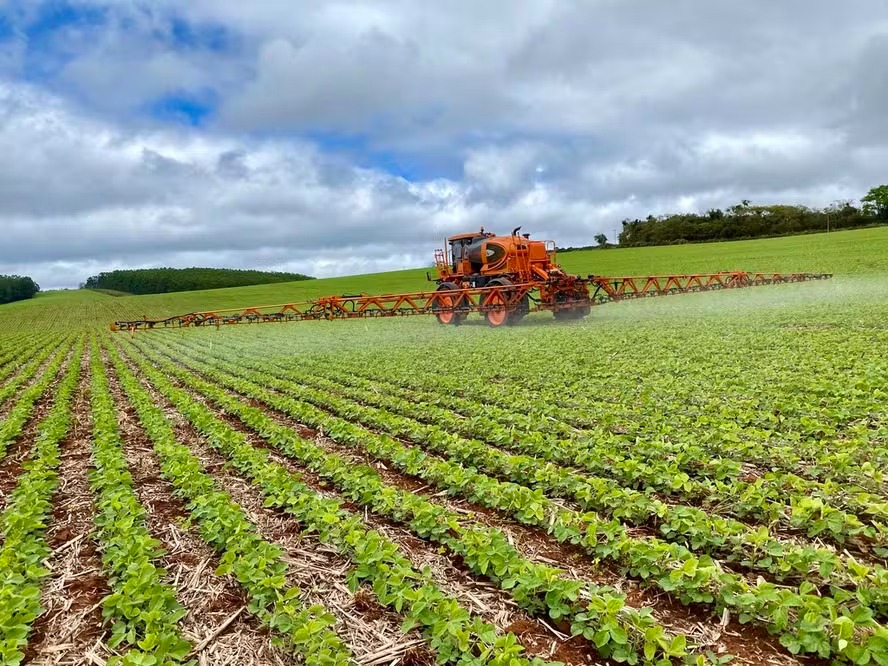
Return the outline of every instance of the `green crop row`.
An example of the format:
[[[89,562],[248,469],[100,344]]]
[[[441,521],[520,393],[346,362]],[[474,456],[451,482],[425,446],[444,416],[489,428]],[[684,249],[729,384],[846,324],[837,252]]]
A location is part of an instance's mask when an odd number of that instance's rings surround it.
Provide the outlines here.
[[[509,410],[534,411],[584,430],[589,430],[594,438],[604,440],[613,450],[658,459],[664,452],[639,450],[638,441],[662,443],[666,450],[677,454],[685,472],[717,478],[743,470],[736,463],[759,463],[767,469],[778,468],[816,480],[829,480],[863,486],[874,492],[879,492],[888,463],[888,450],[870,446],[872,432],[866,422],[866,415],[884,411],[888,394],[877,385],[829,387],[817,398],[815,387],[807,387],[801,409],[787,399],[798,391],[788,391],[777,405],[762,405],[755,392],[745,393],[728,402],[719,391],[713,396],[695,396],[689,389],[692,383],[659,380],[665,399],[655,400],[645,387],[645,410],[632,409],[641,396],[610,395],[623,377],[600,371],[579,376],[576,369],[547,357],[545,370],[538,373],[524,362],[520,375],[498,367],[497,382],[490,382],[482,373],[454,376],[446,375],[447,364],[429,360],[428,367],[436,367],[436,374],[419,372],[385,374],[394,382],[414,388],[432,387],[448,393],[484,396],[484,402]],[[833,409],[832,419],[852,423],[843,434],[823,419],[810,416],[813,399],[821,399]],[[463,350],[461,357],[468,364],[488,353]],[[658,380],[648,375],[638,379],[646,387]],[[848,400],[850,395],[853,404],[843,408],[835,406],[836,400]],[[651,420],[648,416],[657,411],[668,418]],[[374,363],[355,363],[356,368],[374,368]],[[701,456],[691,450],[684,455],[687,446],[706,454]],[[718,464],[700,463],[714,457]],[[838,438],[835,446],[830,446],[830,438]]]
[[[24,658],[23,648],[27,643],[32,624],[41,612],[41,583],[49,573],[43,562],[52,553],[45,539],[46,522],[51,512],[53,496],[58,486],[58,467],[60,463],[60,444],[69,431],[72,421],[71,403],[78,385],[84,341],[78,341],[67,370],[56,391],[54,404],[47,417],[40,422],[30,458],[23,465],[23,469],[0,520],[3,540],[0,550],[0,663],[11,666],[19,665]]]
[[[752,482],[735,481],[725,482],[690,478],[667,453],[648,462],[631,456],[619,457],[606,445],[592,445],[586,440],[557,440],[534,433],[518,432],[485,418],[483,410],[471,418],[461,418],[450,411],[396,396],[376,388],[348,388],[312,373],[287,368],[277,370],[276,376],[295,379],[324,391],[335,391],[347,398],[370,405],[507,449],[562,465],[574,466],[593,473],[613,477],[609,486],[617,492],[642,480],[642,488],[677,494],[684,498],[724,507],[739,517],[781,523],[787,528],[804,531],[809,537],[826,537],[842,546],[848,539],[858,542],[864,548],[873,547],[879,555],[888,556],[888,523],[875,522],[865,523],[856,515],[830,505],[826,498],[838,498],[866,515],[888,518],[888,502],[870,493],[853,493],[853,489],[834,483],[824,484],[807,480],[790,473],[770,472]],[[591,483],[608,484],[605,479],[576,475],[565,470],[564,474],[572,477],[563,487],[582,486],[584,478]],[[731,529],[724,520],[718,530],[727,534],[736,533],[743,528],[735,520]],[[664,517],[665,504],[651,507],[653,516]],[[642,448],[657,450],[657,443],[643,443]],[[572,496],[574,500],[584,503],[581,497]],[[606,509],[600,506],[588,506],[597,510]],[[674,530],[667,526],[664,535]],[[708,514],[699,509],[699,516]]]
[[[213,478],[205,472],[199,460],[184,446],[177,443],[173,428],[163,413],[111,345],[107,350],[122,386],[160,460],[161,472],[174,486],[176,494],[187,502],[187,509],[200,528],[203,538],[220,553],[221,563],[216,571],[217,575],[232,575],[246,591],[250,599],[248,610],[283,639],[288,649],[302,656],[309,665],[328,666],[349,663],[350,652],[332,628],[335,619],[322,605],[304,606],[299,599],[301,591],[296,587],[288,587],[285,579],[286,569],[282,548],[261,538],[238,505],[225,493],[217,489]]]
[[[48,345],[30,358],[24,357],[21,371],[0,389],[0,407],[11,397],[16,395],[22,386],[31,381],[33,377],[37,375],[46,359],[50,357],[54,351],[58,350],[62,345],[60,340],[56,344]]]
[[[769,538],[766,526],[757,528],[689,506],[672,506],[612,479],[575,473],[565,467],[542,477],[536,469],[528,483],[577,502],[582,508],[600,512],[634,524],[653,524],[668,539],[757,568],[762,568],[779,577],[806,575],[812,570],[832,572],[836,557],[834,551],[807,547],[796,548]],[[519,433],[479,417],[463,418],[450,412],[370,387],[346,388],[316,372],[262,367],[291,386],[294,380],[307,391],[309,387],[366,405],[372,405],[434,427],[486,441],[537,459],[568,465],[573,464],[598,473],[611,473],[622,466],[603,446],[598,450],[585,449],[573,442],[549,440],[526,433]],[[888,544],[888,531],[881,530],[878,525],[865,525],[857,517],[831,507],[803,484],[795,489],[785,477],[781,482],[789,499],[788,504],[778,504],[761,485],[735,483],[722,486],[717,499],[723,502],[728,494],[736,497],[732,509],[743,515],[768,513],[772,520],[782,522],[785,528],[805,531],[809,537],[828,536],[842,544],[849,539],[876,543],[880,549]],[[662,459],[655,465],[642,464],[635,460],[621,462],[646,478],[672,484],[682,476],[670,461]],[[759,559],[749,550],[760,550],[763,554]]]
[[[39,351],[54,348],[60,340],[55,336],[45,334],[24,344],[16,344],[0,355],[0,381],[2,381],[27,364]],[[7,396],[0,392],[0,406],[4,402]]]
[[[35,405],[54,381],[71,348],[66,345],[56,353],[37,381],[19,394],[18,399],[4,420],[0,421],[0,458],[4,457],[10,444],[18,438],[34,409]],[[34,366],[35,372],[39,364]]]
[[[353,591],[362,583],[368,583],[380,602],[406,616],[403,627],[405,631],[417,626],[422,628],[427,641],[441,662],[478,665],[515,666],[545,663],[537,659],[529,661],[519,656],[524,651],[514,634],[498,635],[495,627],[470,614],[455,600],[444,595],[432,581],[429,573],[416,570],[393,543],[377,532],[362,527],[362,517],[343,510],[338,501],[326,499],[313,492],[282,466],[270,461],[268,452],[251,446],[244,438],[209,413],[194,411],[195,426],[239,471],[256,484],[266,497],[266,504],[283,510],[297,519],[304,532],[316,534],[321,541],[332,546],[356,565],[348,574]],[[139,358],[133,360],[149,373],[155,386],[167,395],[174,388],[166,377],[149,369]],[[119,371],[129,382],[135,381],[118,359]]]
[[[441,544],[457,555],[476,574],[488,577],[511,594],[519,606],[532,613],[542,613],[562,624],[573,635],[581,634],[593,641],[603,657],[636,664],[642,654],[649,661],[686,656],[684,635],[671,636],[653,620],[649,609],[637,610],[625,605],[625,597],[612,588],[563,578],[563,572],[551,567],[531,562],[522,557],[499,530],[464,524],[460,516],[409,492],[386,485],[372,468],[355,465],[347,459],[331,454],[277,423],[261,411],[231,397],[227,392],[151,355],[166,374],[174,376],[233,415],[276,447],[330,482],[350,499],[394,521],[404,523],[418,536]],[[207,417],[207,410],[181,390],[166,386],[161,389],[169,400],[197,426]],[[158,374],[147,366],[144,371],[155,380]]]
[[[177,601],[174,587],[163,582],[167,572],[153,563],[164,554],[160,542],[151,537],[145,523],[146,512],[136,494],[118,430],[116,414],[98,344],[94,337],[91,348],[91,414],[93,430],[92,457],[94,469],[90,471],[90,483],[95,499],[96,513],[95,517],[96,535],[102,552],[103,570],[113,592],[103,600],[104,618],[112,623],[108,646],[114,650],[123,644],[132,647],[123,657],[112,661],[123,666],[147,664],[192,664],[196,662],[186,660],[192,645],[182,637],[178,622],[188,613]]]
[[[685,602],[711,603],[736,610],[744,622],[755,618],[766,625],[789,649],[831,655],[856,663],[875,663],[886,654],[888,631],[876,622],[870,609],[859,606],[851,593],[836,589],[834,597],[821,597],[815,585],[805,582],[795,591],[763,582],[750,586],[742,577],[726,572],[708,556],[699,558],[676,544],[630,537],[619,523],[603,521],[591,513],[579,514],[556,507],[539,492],[513,484],[504,484],[444,461],[430,461],[415,449],[408,449],[389,437],[376,435],[307,405],[278,396],[248,380],[265,381],[267,376],[214,359],[213,365],[233,367],[233,373],[223,373],[180,353],[177,360],[210,374],[215,381],[232,386],[296,417],[300,422],[323,431],[329,437],[346,444],[359,445],[373,455],[393,462],[403,471],[414,474],[486,506],[506,511],[525,523],[546,528],[557,540],[581,545],[596,557],[620,562],[629,574],[652,582]],[[464,461],[483,468],[471,447],[461,445],[459,438],[443,437],[425,443],[454,461]],[[367,409],[356,405],[340,406],[341,415],[351,420]],[[336,410],[336,398],[327,394],[325,408]],[[383,429],[389,416],[378,413]]]
[[[511,409],[463,398],[445,390],[437,376],[422,377],[413,373],[391,377],[362,365],[357,372],[344,372],[328,362],[301,368],[303,375],[319,373],[345,385],[378,392],[422,405],[428,417],[441,424],[440,410],[448,410],[444,422],[449,427],[494,444],[516,448],[528,443],[547,452],[549,459],[600,474],[641,489],[649,488],[702,501],[717,507],[729,496],[751,504],[749,515],[761,517],[761,504],[766,501],[772,510],[766,519],[779,519],[783,508],[800,494],[816,497],[865,519],[888,520],[888,503],[884,498],[850,482],[871,479],[874,465],[863,462],[860,468],[834,479],[827,474],[811,473],[820,470],[836,470],[838,455],[844,460],[843,470],[857,462],[853,451],[826,451],[820,445],[815,461],[801,461],[798,454],[798,443],[777,447],[774,442],[747,442],[739,451],[725,445],[725,436],[715,446],[708,447],[697,444],[702,427],[718,431],[722,420],[711,415],[700,415],[694,422],[694,439],[686,437],[675,443],[667,438],[642,437],[641,433],[614,435],[611,427],[596,426],[581,430],[553,417],[552,407],[537,396],[531,399],[510,399]],[[751,482],[738,480],[748,463],[762,464],[768,470]],[[873,478],[870,487],[879,488],[880,478]],[[668,485],[654,485],[663,478],[670,478]],[[607,405],[609,410],[620,410],[620,405]],[[464,385],[458,392],[472,394]],[[678,409],[678,419],[686,418]]]
[[[888,615],[888,572],[881,566],[863,563],[826,548],[774,539],[765,527],[752,529],[739,522],[711,516],[693,507],[671,506],[642,493],[622,488],[606,480],[579,476],[561,467],[544,465],[533,459],[505,454],[476,442],[458,439],[451,445],[460,449],[457,460],[499,477],[542,490],[546,493],[571,498],[586,510],[605,511],[608,515],[628,522],[643,523],[649,520],[658,525],[667,540],[688,546],[692,549],[718,555],[747,567],[768,572],[780,580],[808,580],[852,591],[880,617]],[[313,391],[305,386],[317,380],[295,371],[281,371],[261,363],[254,363],[261,371],[250,371],[233,364],[224,365],[232,371],[320,407],[398,436],[406,436],[424,443],[447,447],[449,434],[434,428],[416,427],[386,413],[346,400],[337,400],[333,386],[324,385],[326,390]],[[423,408],[406,403],[400,407],[401,411]],[[366,402],[374,402],[377,396],[367,393]],[[277,379],[274,375],[286,375],[290,380]]]

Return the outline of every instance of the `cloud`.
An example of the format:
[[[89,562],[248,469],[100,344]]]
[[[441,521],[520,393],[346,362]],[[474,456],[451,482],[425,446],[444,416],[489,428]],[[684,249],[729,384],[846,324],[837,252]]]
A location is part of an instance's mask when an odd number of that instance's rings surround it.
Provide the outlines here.
[[[516,226],[564,244],[588,244],[596,232],[610,233],[625,217],[730,205],[742,199],[824,205],[838,198],[857,198],[884,179],[888,160],[888,37],[888,11],[879,3],[858,0],[847,6],[824,0],[716,4],[695,0],[600,0],[582,3],[530,0],[421,4],[393,0],[301,3],[297,12],[289,2],[93,0],[18,2],[5,4],[7,33],[0,32],[0,272],[30,273],[45,286],[73,286],[98,270],[126,266],[198,264],[265,267],[331,275],[427,264],[442,235],[483,226],[506,231]]]

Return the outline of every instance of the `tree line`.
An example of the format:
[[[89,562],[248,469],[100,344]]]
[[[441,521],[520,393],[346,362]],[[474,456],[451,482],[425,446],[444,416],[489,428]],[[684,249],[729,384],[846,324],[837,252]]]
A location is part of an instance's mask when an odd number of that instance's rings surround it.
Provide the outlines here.
[[[39,285],[30,277],[14,275],[0,275],[0,304],[4,304],[12,302],[31,298],[41,291]]]
[[[644,219],[624,220],[617,240],[620,247],[661,245],[743,239],[856,228],[888,223],[888,184],[871,189],[862,199],[859,206],[850,201],[841,201],[821,209],[792,205],[753,205],[748,199],[726,209],[711,209],[703,213],[681,213],[658,216],[649,215]],[[566,251],[584,249],[614,247],[604,233],[594,236],[596,245],[566,248]]]
[[[122,292],[139,295],[210,289],[309,280],[313,277],[297,273],[271,272],[252,270],[209,268],[153,268],[147,269],[115,270],[89,277],[81,288]]]
[[[620,246],[664,245],[691,242],[730,240],[856,228],[878,224],[888,224],[888,184],[871,189],[858,206],[850,201],[837,202],[821,209],[792,205],[752,205],[748,199],[726,209],[712,209],[704,213],[684,213],[624,221],[618,238]]]

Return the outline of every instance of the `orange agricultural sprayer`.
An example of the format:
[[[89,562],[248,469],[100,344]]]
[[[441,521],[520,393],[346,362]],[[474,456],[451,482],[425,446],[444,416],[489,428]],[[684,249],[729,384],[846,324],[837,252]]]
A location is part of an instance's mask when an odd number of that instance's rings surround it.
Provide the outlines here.
[[[589,275],[584,277],[566,274],[557,263],[555,244],[551,241],[530,240],[529,234],[520,234],[520,226],[507,237],[481,231],[447,238],[449,249],[436,250],[437,286],[435,290],[400,294],[331,296],[287,304],[190,313],[166,318],[114,322],[112,330],[136,331],[142,329],[314,320],[401,316],[427,314],[436,316],[440,323],[458,325],[472,313],[480,313],[491,326],[515,324],[531,311],[552,311],[556,319],[579,319],[586,316],[593,305],[625,299],[826,279],[832,274],[793,273],[787,274],[736,271],[707,274],[614,277]]]

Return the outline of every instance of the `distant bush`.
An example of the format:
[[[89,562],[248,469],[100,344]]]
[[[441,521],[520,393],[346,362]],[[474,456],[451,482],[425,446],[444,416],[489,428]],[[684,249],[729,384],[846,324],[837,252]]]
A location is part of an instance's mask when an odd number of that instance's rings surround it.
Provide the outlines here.
[[[98,274],[89,278],[82,286],[87,289],[109,292],[123,292],[140,295],[211,289],[308,280],[315,278],[297,273],[269,272],[250,270],[207,268],[157,268],[151,269],[117,270]]]
[[[3,304],[31,298],[40,292],[40,287],[32,278],[13,275],[0,275],[0,304]]]

